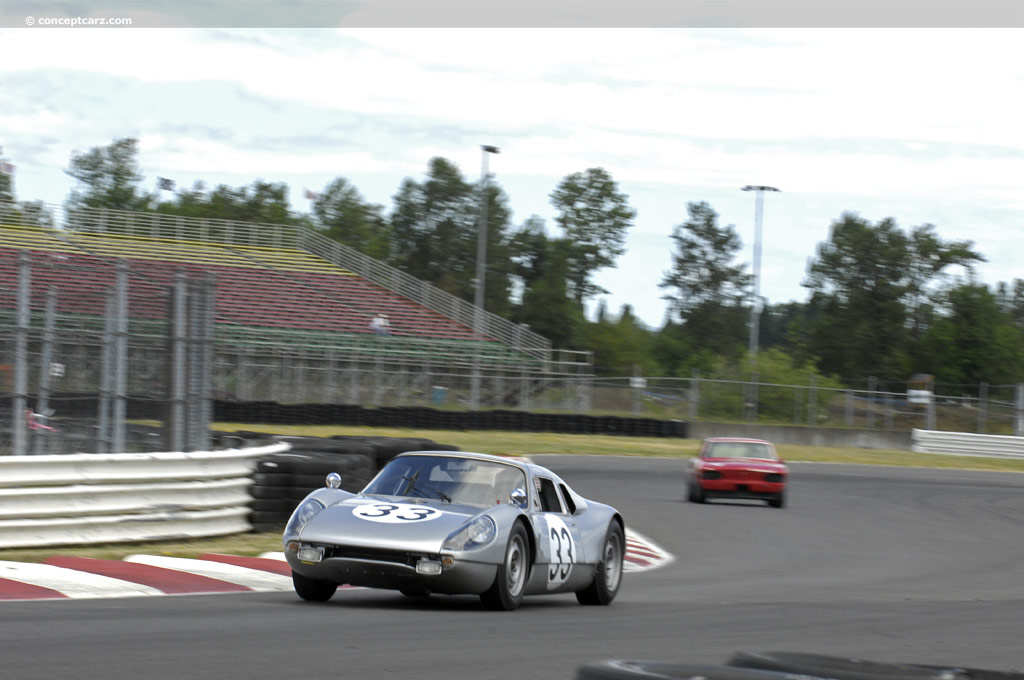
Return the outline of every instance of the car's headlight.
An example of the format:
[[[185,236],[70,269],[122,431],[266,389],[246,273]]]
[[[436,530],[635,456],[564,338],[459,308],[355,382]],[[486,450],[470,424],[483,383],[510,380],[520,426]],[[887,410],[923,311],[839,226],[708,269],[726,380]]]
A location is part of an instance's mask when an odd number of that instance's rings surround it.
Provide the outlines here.
[[[496,525],[491,517],[483,515],[473,519],[448,536],[442,546],[442,550],[451,551],[458,551],[472,549],[484,546],[493,541],[496,535]]]
[[[325,508],[325,505],[316,499],[307,499],[294,511],[285,529],[285,535],[297,535],[307,523],[317,514]]]

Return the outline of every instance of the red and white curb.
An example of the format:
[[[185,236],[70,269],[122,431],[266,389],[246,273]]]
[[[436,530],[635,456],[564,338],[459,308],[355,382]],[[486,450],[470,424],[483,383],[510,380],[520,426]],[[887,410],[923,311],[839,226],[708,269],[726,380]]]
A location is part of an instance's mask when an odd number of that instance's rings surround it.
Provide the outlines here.
[[[645,571],[665,566],[673,561],[674,557],[655,544],[649,539],[634,531],[627,529],[626,534],[626,550],[624,561],[623,571],[629,573]]]
[[[290,568],[281,552],[270,552],[257,557],[247,557],[217,554],[205,554],[196,559],[141,554],[131,555],[121,560],[111,560],[66,556],[51,557],[42,563],[0,561],[0,600],[109,598],[233,592],[276,592],[293,590]],[[638,572],[656,568],[672,561],[672,557],[645,538],[627,530],[624,572]]]
[[[43,563],[28,563],[0,561],[0,600],[22,599],[99,598],[230,592],[281,591],[292,589],[291,572],[283,557],[243,557],[227,555],[207,554],[197,559],[190,559],[151,555],[131,555],[119,561],[67,556],[51,557]]]

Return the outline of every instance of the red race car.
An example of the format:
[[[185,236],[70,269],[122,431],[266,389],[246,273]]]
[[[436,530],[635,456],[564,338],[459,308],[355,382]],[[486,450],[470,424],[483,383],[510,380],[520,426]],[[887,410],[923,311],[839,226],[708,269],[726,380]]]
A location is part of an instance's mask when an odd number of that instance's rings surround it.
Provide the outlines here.
[[[697,458],[692,459],[687,482],[688,500],[695,503],[703,503],[710,498],[730,498],[764,500],[773,508],[782,508],[785,504],[788,469],[777,453],[772,443],[764,440],[737,438],[709,438],[704,441]]]

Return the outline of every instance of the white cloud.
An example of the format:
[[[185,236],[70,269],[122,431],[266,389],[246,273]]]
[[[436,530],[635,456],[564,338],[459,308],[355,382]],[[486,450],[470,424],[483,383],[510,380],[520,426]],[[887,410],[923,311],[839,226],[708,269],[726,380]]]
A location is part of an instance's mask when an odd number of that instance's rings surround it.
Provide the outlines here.
[[[480,173],[480,143],[497,144],[504,152],[490,166],[509,193],[517,223],[536,212],[552,221],[547,195],[564,175],[598,165],[609,170],[639,210],[627,255],[607,278],[615,305],[630,301],[649,323],[658,323],[664,306],[656,285],[668,263],[668,230],[685,218],[685,202],[706,199],[751,245],[753,202],[739,187],[749,183],[768,183],[784,189],[767,204],[767,226],[786,225],[786,237],[765,245],[764,293],[777,302],[800,296],[804,261],[843,210],[859,210],[872,221],[891,215],[907,226],[932,220],[943,238],[974,238],[992,261],[984,275],[1008,280],[1024,256],[1019,178],[1024,175],[1024,133],[1018,119],[1024,104],[1024,68],[1018,32],[990,30],[853,30],[361,29],[301,31],[121,30],[0,31],[5,52],[22,58],[0,60],[0,85],[12,93],[0,115],[0,144],[19,167],[19,195],[61,202],[71,185],[63,171],[72,150],[107,144],[116,136],[139,135],[144,174],[242,185],[259,178],[316,188],[343,174],[373,201],[387,204],[404,176],[421,176],[431,155],[454,160],[470,180]]]

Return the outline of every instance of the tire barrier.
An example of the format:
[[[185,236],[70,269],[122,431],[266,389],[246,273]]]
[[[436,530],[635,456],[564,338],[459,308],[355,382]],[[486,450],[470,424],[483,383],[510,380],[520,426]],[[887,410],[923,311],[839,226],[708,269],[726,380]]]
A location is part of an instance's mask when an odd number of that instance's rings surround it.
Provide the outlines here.
[[[342,478],[341,488],[354,493],[362,489],[376,473],[375,463],[370,456],[357,453],[302,451],[293,451],[263,458],[258,462],[253,477],[251,513],[250,521],[255,531],[275,531],[282,528],[299,502],[313,489],[324,485],[327,473],[338,472]]]
[[[655,661],[607,660],[584,665],[577,668],[576,680],[915,680],[1024,680],[1023,673],[935,665],[883,663],[858,659],[789,652],[738,652],[729,659],[727,666],[712,666]]]
[[[258,461],[253,478],[250,521],[255,531],[280,531],[296,506],[310,491],[325,484],[326,475],[335,471],[342,476],[342,489],[355,493],[362,490],[382,466],[401,452],[428,450],[459,450],[456,446],[441,444],[424,438],[406,438],[339,436],[328,438],[293,437],[254,432],[238,432],[236,436],[285,442],[291,447],[288,452],[267,456]]]
[[[856,658],[848,658],[796,652],[737,652],[728,661],[729,666],[784,672],[843,680],[1024,680],[1024,673],[1010,672],[948,666],[900,663],[884,663]]]
[[[631,417],[541,413],[498,409],[481,411],[446,411],[423,407],[389,407],[367,408],[355,405],[313,404],[282,404],[275,402],[240,402],[219,400],[214,403],[214,419],[220,422],[391,427],[431,430],[489,430],[583,434],[687,438],[687,425],[686,421]]]
[[[653,661],[608,660],[585,665],[577,669],[576,680],[828,680],[809,676],[789,674],[790,673],[716,666],[683,664]]]

